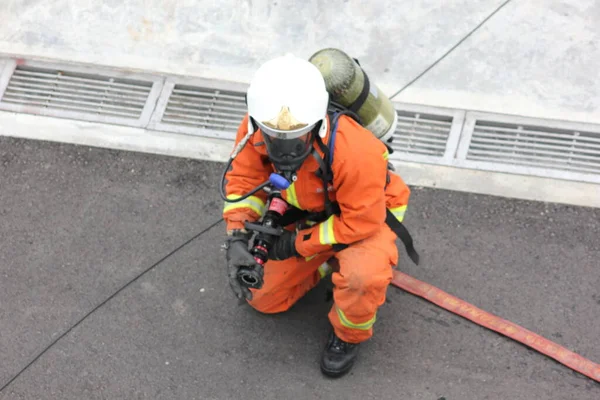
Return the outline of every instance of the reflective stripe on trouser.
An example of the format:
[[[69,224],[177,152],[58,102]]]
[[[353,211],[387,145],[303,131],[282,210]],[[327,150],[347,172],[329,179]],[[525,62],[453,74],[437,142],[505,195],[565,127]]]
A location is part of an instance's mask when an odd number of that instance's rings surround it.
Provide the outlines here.
[[[266,313],[274,313],[286,311],[307,292],[319,282],[325,269],[324,265],[333,254],[338,259],[339,271],[332,274],[334,304],[329,313],[329,319],[339,337],[345,341],[357,343],[366,340],[372,336],[378,307],[384,303],[386,290],[392,278],[392,267],[397,264],[398,256],[395,242],[396,236],[385,224],[380,232],[337,253],[325,252],[307,261],[303,258],[293,258],[282,261],[268,261],[265,266],[264,286],[259,290],[251,289],[253,297],[249,304],[259,311]]]
[[[321,279],[328,275],[332,272],[332,267],[326,262],[325,262],[318,267],[318,271]]]
[[[333,326],[338,337],[345,341],[353,343],[359,343],[368,339],[372,336],[378,308],[385,302],[386,290],[393,277],[392,267],[397,264],[398,258],[397,248],[395,244],[396,235],[385,225],[378,233],[337,253],[335,257],[339,260],[340,272],[332,274],[332,280],[335,286],[333,294],[334,304],[329,313],[329,319]]]
[[[365,322],[361,323],[355,323],[350,320],[339,307],[336,306],[335,309],[337,313],[341,323],[344,327],[353,329],[366,330],[371,329],[376,321],[376,315],[372,318]]]

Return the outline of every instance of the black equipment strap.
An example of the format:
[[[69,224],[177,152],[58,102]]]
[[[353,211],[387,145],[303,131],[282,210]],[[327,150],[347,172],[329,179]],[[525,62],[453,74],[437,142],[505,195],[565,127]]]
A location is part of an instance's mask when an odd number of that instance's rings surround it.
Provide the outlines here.
[[[363,106],[368,96],[370,89],[370,82],[368,76],[361,67],[361,71],[363,75],[364,80],[363,87],[361,92],[355,101],[348,107],[352,112],[357,113],[359,109]]]
[[[386,223],[395,234],[400,238],[404,245],[409,256],[414,263],[418,265],[419,263],[419,256],[415,249],[414,249],[412,237],[406,228],[393,214],[389,209],[387,209],[386,216]]]
[[[323,159],[320,155],[316,150],[317,149],[313,150],[312,154],[319,164],[319,170],[316,175],[321,178],[323,185],[323,191],[325,207],[325,212],[330,215],[334,214],[331,200],[329,199],[328,184],[329,182],[333,182],[333,175],[331,169],[329,166],[330,154],[329,150],[320,137],[317,134],[316,139],[317,143],[323,152],[325,157]]]

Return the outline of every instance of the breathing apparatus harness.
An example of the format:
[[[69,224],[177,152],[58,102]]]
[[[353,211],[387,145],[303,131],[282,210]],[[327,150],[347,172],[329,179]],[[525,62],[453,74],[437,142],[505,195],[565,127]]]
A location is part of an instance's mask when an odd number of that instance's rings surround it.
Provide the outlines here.
[[[351,110],[331,100],[328,113],[331,117],[331,124],[329,146],[326,145],[318,134],[314,135],[313,140],[322,152],[323,157],[313,148],[312,154],[319,164],[316,174],[323,182],[324,204],[325,209],[321,212],[311,212],[299,209],[288,204],[281,196],[281,191],[287,189],[296,178],[295,172],[286,171],[271,174],[268,179],[244,195],[233,199],[228,199],[225,194],[225,177],[236,156],[240,153],[257,129],[250,129],[231,154],[230,158],[222,173],[219,190],[222,200],[229,203],[239,202],[264,189],[268,194],[267,203],[267,211],[259,223],[245,221],[244,226],[250,232],[256,234],[250,251],[258,264],[263,265],[267,262],[269,250],[276,238],[283,233],[284,227],[301,220],[308,220],[318,223],[324,221],[332,215],[340,215],[339,205],[329,199],[327,186],[333,183],[333,173],[332,169],[333,153],[338,121],[342,115],[348,115],[361,124],[360,117]],[[412,237],[406,228],[388,209],[386,213],[386,223],[402,241],[411,260],[418,265],[420,257],[414,248]],[[258,289],[260,280],[257,272],[251,267],[239,268],[238,277],[240,284]],[[345,244],[337,244],[333,246],[334,251],[341,251],[349,246]],[[388,163],[388,170],[394,170],[393,166]],[[391,154],[393,150],[386,144]],[[388,173],[386,186],[390,178]]]

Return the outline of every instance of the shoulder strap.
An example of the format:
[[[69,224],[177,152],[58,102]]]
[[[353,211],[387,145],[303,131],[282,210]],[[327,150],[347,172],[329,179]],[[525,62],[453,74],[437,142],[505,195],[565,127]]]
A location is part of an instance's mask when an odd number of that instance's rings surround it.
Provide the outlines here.
[[[324,157],[321,157],[317,150],[313,150],[312,154],[319,164],[319,168],[316,174],[322,181],[325,207],[325,212],[329,215],[333,215],[333,206],[328,193],[328,184],[333,182],[333,175],[331,167],[331,160],[330,162],[331,153],[320,137],[317,134],[316,141],[324,155]]]
[[[343,115],[348,115],[362,125],[361,118],[353,111],[337,103],[333,102],[331,104],[332,108],[331,117],[331,124],[330,137],[328,145],[329,155],[329,169],[331,169],[333,164],[335,143],[337,133],[337,129],[339,118]],[[332,172],[331,174],[332,178],[333,176]]]

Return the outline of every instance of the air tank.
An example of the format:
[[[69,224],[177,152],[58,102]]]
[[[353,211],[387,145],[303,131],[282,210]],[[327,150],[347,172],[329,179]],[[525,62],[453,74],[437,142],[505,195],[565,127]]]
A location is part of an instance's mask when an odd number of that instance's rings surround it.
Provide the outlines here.
[[[346,107],[350,107],[355,103],[356,114],[360,117],[365,128],[372,132],[376,137],[385,142],[391,143],[397,123],[397,113],[390,100],[366,74],[357,61],[341,50],[334,48],[327,48],[318,51],[310,57],[309,61],[319,69],[324,78],[327,90],[331,96],[332,100]]]

